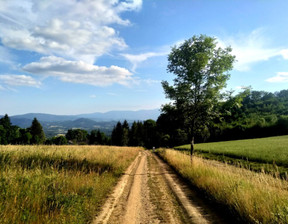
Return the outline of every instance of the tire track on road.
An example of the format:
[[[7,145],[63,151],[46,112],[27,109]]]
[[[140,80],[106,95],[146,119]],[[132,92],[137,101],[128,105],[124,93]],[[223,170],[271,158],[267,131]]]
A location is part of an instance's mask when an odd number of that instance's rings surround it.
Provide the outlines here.
[[[116,186],[113,192],[104,205],[100,214],[95,219],[93,224],[98,224],[115,223],[119,224],[162,223],[192,223],[196,224],[225,223],[229,223],[203,202],[195,192],[191,191],[191,188],[184,182],[179,177],[170,167],[152,152],[142,150],[127,170]]]

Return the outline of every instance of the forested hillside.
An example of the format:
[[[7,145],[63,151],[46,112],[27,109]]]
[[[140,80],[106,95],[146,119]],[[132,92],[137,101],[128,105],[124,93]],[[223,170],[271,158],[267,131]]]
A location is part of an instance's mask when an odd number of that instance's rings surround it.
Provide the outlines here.
[[[204,130],[198,132],[196,138],[196,142],[228,140],[262,137],[281,135],[288,134],[288,90],[281,90],[283,91],[273,93],[264,91],[252,91],[247,89],[236,95],[231,93],[226,95],[225,99],[218,105],[221,112],[221,115],[205,126]],[[165,105],[162,109],[162,113],[157,121],[158,130],[163,134],[160,135],[169,137],[170,146],[179,145],[186,141],[188,144],[189,135],[189,131],[184,129],[184,118],[181,118],[178,113],[176,108],[171,105]]]
[[[273,136],[279,135],[288,134],[288,90],[283,90],[279,92],[272,93],[263,91],[252,91],[246,90],[245,92],[238,95],[230,100],[238,100],[239,104],[235,104],[228,113],[224,113],[223,120],[220,119],[213,124],[210,130],[210,141],[215,140],[225,140],[249,138]],[[225,110],[225,106],[229,101],[223,105]]]

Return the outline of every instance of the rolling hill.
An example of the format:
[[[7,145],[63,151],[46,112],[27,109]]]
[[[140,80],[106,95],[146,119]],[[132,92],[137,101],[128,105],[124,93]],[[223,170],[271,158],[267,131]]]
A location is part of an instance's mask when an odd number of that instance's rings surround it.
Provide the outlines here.
[[[41,113],[31,113],[20,115],[15,115],[10,117],[12,124],[24,128],[31,126],[32,121],[35,117],[42,125],[45,133],[47,137],[51,137],[60,134],[65,134],[68,129],[73,129],[78,128],[83,129],[89,131],[96,129],[98,129],[105,133],[105,134],[110,135],[113,128],[118,121],[122,121],[127,120],[129,124],[134,121],[143,121],[149,119],[157,120],[157,119],[160,114],[160,110],[156,109],[154,110],[125,111],[111,111],[104,113],[78,114],[80,115],[57,115]]]

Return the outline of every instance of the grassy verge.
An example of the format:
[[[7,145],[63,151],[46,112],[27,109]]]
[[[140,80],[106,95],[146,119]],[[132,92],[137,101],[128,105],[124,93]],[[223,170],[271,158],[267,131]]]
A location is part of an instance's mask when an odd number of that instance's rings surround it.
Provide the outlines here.
[[[223,164],[213,161],[209,161],[194,157],[192,165],[191,165],[189,156],[174,150],[162,150],[159,154],[185,178],[191,182],[195,186],[214,200],[226,206],[233,212],[237,212],[244,222],[257,223],[288,223],[288,182],[263,173],[256,173],[243,169]]]
[[[88,146],[0,146],[0,223],[87,223],[93,219],[107,195],[118,179],[138,153],[139,148],[131,148]]]
[[[204,158],[218,160],[230,164],[236,165],[243,168],[247,168],[251,170],[258,171],[264,171],[272,174],[276,176],[279,176],[287,178],[288,168],[288,136],[278,136],[280,137],[275,137],[256,139],[243,140],[222,142],[208,143],[196,144],[195,149],[195,153],[199,155]],[[190,147],[190,145],[183,145],[185,146],[176,147],[176,149],[183,150],[188,150]]]

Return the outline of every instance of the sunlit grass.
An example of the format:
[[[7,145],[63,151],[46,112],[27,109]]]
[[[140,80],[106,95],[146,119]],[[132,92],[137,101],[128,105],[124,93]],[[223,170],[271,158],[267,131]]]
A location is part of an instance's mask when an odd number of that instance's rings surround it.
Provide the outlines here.
[[[107,195],[115,184],[117,180],[139,152],[140,148],[116,147],[80,146],[0,146],[0,223],[87,223],[93,219]]]
[[[174,150],[163,150],[159,154],[179,172],[182,176],[190,181],[193,185],[218,202],[225,205],[233,211],[236,211],[245,222],[258,223],[288,223],[288,182],[263,173],[256,173],[243,169],[227,165],[213,161],[209,161],[194,157],[192,165],[191,165],[189,156]]]
[[[205,143],[195,145],[195,153],[205,158],[218,160],[247,168],[258,171],[264,170],[267,172],[272,173],[277,175],[277,173],[285,177],[288,170],[288,136],[281,136],[277,137],[273,137],[256,139],[242,140],[221,142]],[[190,145],[186,145],[175,148],[180,149],[189,150]]]
[[[217,154],[223,154],[227,156],[231,156],[248,159],[252,161],[258,161],[271,163],[275,162],[278,165],[288,165],[288,136],[280,136],[278,137],[274,137],[255,139],[243,140],[220,142],[208,143],[196,144],[195,149],[196,151],[200,151],[212,153]],[[190,145],[186,145],[178,148],[184,148],[189,149]]]

